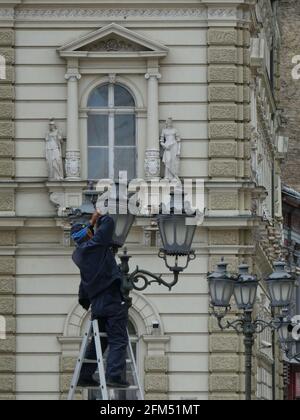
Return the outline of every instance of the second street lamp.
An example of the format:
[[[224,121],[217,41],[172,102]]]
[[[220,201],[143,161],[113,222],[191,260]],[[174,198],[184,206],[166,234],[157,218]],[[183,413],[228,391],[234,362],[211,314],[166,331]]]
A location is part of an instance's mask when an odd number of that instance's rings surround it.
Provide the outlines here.
[[[294,276],[290,274],[285,271],[285,262],[275,262],[274,265],[275,270],[266,280],[267,285],[271,300],[271,306],[276,307],[286,307],[290,305],[292,298],[295,282]]]
[[[239,265],[239,274],[236,282],[234,288],[234,295],[235,299],[238,309],[242,309],[244,310],[253,308],[255,302],[257,289],[258,285],[258,281],[256,277],[248,273],[249,266],[245,264]]]
[[[228,308],[230,305],[230,301],[233,293],[235,282],[235,277],[231,275],[227,272],[227,265],[222,258],[222,260],[217,266],[217,270],[212,273],[208,273],[208,279],[209,289],[211,300],[211,304],[215,307]]]
[[[290,303],[295,282],[295,278],[284,270],[285,264],[280,262],[274,264],[275,271],[266,279],[271,300],[271,306],[281,308],[281,314],[267,322],[263,319],[253,318],[253,309],[256,297],[258,282],[257,278],[248,273],[248,265],[242,264],[239,268],[239,273],[237,276],[231,275],[226,272],[226,265],[223,260],[218,266],[217,271],[208,275],[209,290],[211,298],[211,305],[213,308],[213,314],[217,317],[219,326],[222,330],[230,328],[244,335],[245,357],[245,400],[251,400],[252,360],[252,350],[254,342],[254,334],[262,332],[265,328],[270,328],[274,330],[279,330],[282,337],[282,341],[288,340],[291,321],[286,319],[285,310]],[[237,308],[244,311],[236,320],[223,322],[223,319],[228,311],[233,290]]]

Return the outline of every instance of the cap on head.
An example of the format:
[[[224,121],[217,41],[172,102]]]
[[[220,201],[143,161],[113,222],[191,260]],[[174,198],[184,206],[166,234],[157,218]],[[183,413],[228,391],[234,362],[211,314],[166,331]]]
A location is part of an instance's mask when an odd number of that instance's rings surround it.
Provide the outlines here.
[[[79,223],[72,225],[71,232],[71,237],[77,245],[79,245],[84,242],[87,241],[93,237],[93,232],[90,228],[90,226],[83,224],[77,224]]]

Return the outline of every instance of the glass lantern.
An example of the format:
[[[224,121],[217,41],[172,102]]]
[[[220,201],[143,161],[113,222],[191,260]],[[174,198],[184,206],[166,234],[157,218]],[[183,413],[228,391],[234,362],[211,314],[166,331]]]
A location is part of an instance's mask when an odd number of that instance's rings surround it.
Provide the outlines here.
[[[291,302],[294,289],[295,281],[294,277],[285,271],[285,262],[274,262],[274,271],[266,280],[267,287],[270,295],[272,307],[288,307]]]
[[[233,294],[235,283],[235,278],[227,272],[227,265],[229,265],[222,260],[217,266],[217,270],[214,272],[208,275],[209,292],[211,299],[211,304],[216,307],[229,307],[231,298]]]
[[[255,302],[257,289],[258,285],[258,281],[256,277],[249,274],[249,266],[245,264],[239,265],[239,275],[234,288],[234,293],[235,299],[238,309],[244,309],[244,310],[253,308]]]

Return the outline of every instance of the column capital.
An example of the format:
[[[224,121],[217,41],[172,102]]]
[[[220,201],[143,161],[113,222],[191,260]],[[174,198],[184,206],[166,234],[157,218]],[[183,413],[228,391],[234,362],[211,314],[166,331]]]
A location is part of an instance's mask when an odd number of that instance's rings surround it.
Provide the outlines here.
[[[71,81],[78,81],[80,80],[82,76],[78,73],[72,72],[73,73],[69,72],[71,73],[66,73],[65,78],[66,80]]]
[[[145,75],[145,77],[148,81],[150,78],[154,78],[154,77],[158,80],[162,78],[160,77],[162,77],[160,73],[157,72],[153,73],[147,72]]]

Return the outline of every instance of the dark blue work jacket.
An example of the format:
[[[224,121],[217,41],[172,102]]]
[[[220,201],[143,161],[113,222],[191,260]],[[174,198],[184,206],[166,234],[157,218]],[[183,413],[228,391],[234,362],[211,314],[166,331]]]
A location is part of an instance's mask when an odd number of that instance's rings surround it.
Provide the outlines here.
[[[115,280],[122,278],[120,271],[110,247],[114,230],[114,221],[110,216],[106,215],[100,219],[100,225],[92,239],[79,245],[75,250],[72,257],[74,262],[80,270],[81,276],[80,293],[81,297],[89,298],[90,302],[98,295],[110,287]]]

